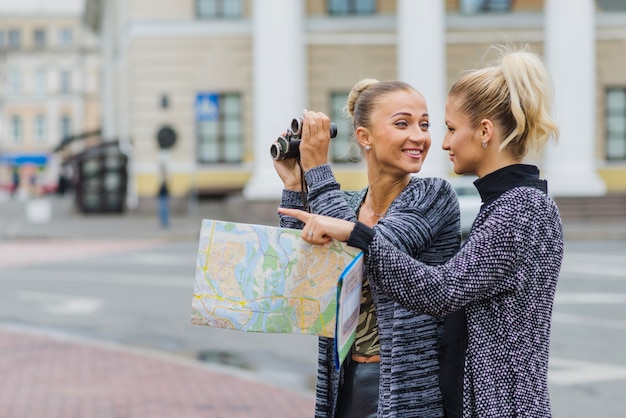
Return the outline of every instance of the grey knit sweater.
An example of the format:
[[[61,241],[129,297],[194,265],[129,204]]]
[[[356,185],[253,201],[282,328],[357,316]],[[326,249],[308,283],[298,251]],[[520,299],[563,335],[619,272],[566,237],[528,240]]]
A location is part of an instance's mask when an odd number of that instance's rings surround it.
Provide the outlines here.
[[[465,306],[468,338],[465,359],[462,399],[464,417],[551,417],[547,380],[551,317],[554,295],[563,255],[562,225],[557,207],[547,194],[544,186],[524,180],[517,186],[507,189],[506,183],[533,166],[518,165],[506,168],[494,174],[499,179],[490,185],[494,199],[480,212],[464,245],[450,261],[440,266],[427,266],[398,250],[395,243],[377,231],[358,223],[353,234],[359,242],[364,235],[371,234],[365,260],[372,281],[395,300],[414,311],[440,317]]]
[[[378,321],[381,362],[378,417],[443,417],[441,394],[438,385],[438,344],[442,329],[442,320],[406,310],[382,292],[372,279],[372,275],[380,273],[370,265],[365,273],[369,279]],[[374,228],[386,241],[410,258],[416,258],[429,265],[438,265],[449,259],[458,249],[460,242],[459,206],[455,193],[449,183],[442,179],[413,177],[409,184],[392,203],[386,215]],[[341,192],[328,164],[305,172],[305,179],[309,187],[308,200],[312,212],[355,221],[367,189],[356,192]],[[320,337],[319,342],[318,374],[316,388],[316,417],[335,417],[337,400],[344,373],[335,371],[333,339]],[[284,191],[281,207],[302,208],[302,197],[300,193]],[[281,227],[301,228],[302,224],[294,218],[282,216]],[[401,281],[402,277],[397,275],[396,280]]]

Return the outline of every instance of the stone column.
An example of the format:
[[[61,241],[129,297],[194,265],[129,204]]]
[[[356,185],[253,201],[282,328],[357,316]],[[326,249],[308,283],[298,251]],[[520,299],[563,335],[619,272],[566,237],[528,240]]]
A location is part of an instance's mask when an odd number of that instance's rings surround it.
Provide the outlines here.
[[[106,140],[116,139],[118,134],[117,128],[116,93],[116,77],[115,79],[116,65],[115,53],[116,43],[116,23],[115,16],[117,1],[110,1],[104,3],[102,7],[102,27],[100,35],[102,43],[102,80],[100,89],[102,100],[102,137]]]
[[[279,199],[282,189],[282,182],[275,172],[270,155],[270,145],[289,125],[292,118],[300,115],[306,104],[306,53],[303,0],[265,0],[252,2],[253,8],[253,68],[254,156],[252,176],[244,189],[244,197],[248,199],[264,200]]]
[[[397,11],[397,56],[398,78],[409,83],[424,95],[427,103],[431,125],[430,131],[432,143],[427,158],[419,176],[424,177],[432,176],[445,177],[451,171],[452,166],[441,146],[445,132],[445,103],[447,95],[446,88],[446,43],[445,0],[399,0]]]
[[[596,172],[595,164],[596,73],[595,38],[595,2],[591,0],[545,0],[545,53],[546,63],[553,79],[555,91],[554,114],[560,129],[560,138],[558,144],[550,144],[546,150],[545,175],[549,182],[549,192],[555,196],[586,196],[603,195],[607,188]]]

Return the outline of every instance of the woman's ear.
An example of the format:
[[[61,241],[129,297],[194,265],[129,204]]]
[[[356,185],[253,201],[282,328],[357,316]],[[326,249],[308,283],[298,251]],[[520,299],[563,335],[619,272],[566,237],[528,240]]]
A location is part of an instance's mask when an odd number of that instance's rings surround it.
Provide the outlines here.
[[[481,136],[481,141],[483,145],[484,146],[488,145],[492,139],[494,134],[494,126],[491,120],[487,119],[483,119],[480,124]]]
[[[371,146],[369,138],[369,133],[367,129],[363,127],[358,127],[355,132],[355,137],[357,141],[362,148],[364,148],[367,146]]]

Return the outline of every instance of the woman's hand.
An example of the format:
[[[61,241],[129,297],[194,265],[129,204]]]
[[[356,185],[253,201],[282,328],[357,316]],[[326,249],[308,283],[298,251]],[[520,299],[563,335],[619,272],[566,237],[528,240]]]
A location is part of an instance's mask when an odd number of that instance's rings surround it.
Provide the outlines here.
[[[321,112],[308,111],[304,110],[303,115],[302,137],[299,150],[301,156],[302,168],[306,171],[314,167],[328,163],[328,157],[330,142],[330,118],[325,114]]]
[[[353,222],[326,216],[308,213],[308,212],[296,209],[279,208],[278,213],[296,218],[305,223],[305,226],[302,231],[302,239],[312,244],[324,244],[328,243],[333,239],[340,241],[347,241],[355,226]]]
[[[301,169],[296,159],[286,159],[284,160],[273,160],[273,164],[276,171],[283,183],[284,189],[298,192],[302,192]]]

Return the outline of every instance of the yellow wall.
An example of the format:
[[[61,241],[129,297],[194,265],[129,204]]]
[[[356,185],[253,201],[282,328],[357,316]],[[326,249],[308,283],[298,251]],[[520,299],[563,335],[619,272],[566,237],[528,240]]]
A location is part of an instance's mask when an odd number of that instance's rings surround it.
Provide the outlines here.
[[[626,192],[626,167],[619,168],[607,168],[599,169],[598,173],[607,186],[607,191],[610,193],[615,193]]]

